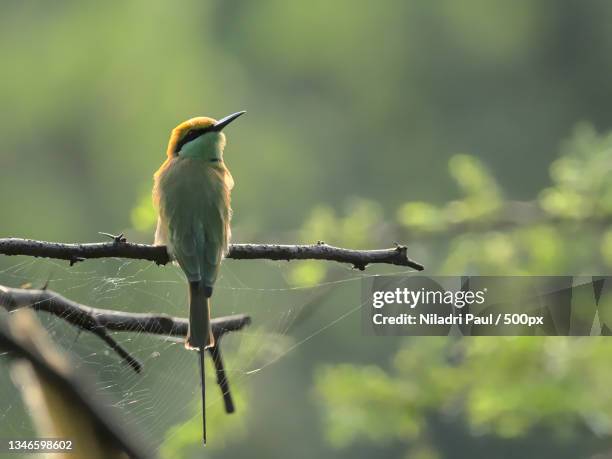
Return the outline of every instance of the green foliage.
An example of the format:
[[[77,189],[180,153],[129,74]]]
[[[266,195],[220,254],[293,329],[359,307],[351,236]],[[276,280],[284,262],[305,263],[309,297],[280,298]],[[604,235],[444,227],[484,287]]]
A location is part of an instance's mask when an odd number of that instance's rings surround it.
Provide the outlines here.
[[[549,214],[555,217],[579,220],[588,219],[603,219],[612,215],[612,133],[600,136],[589,124],[582,124],[576,128],[574,135],[563,147],[562,156],[551,165],[550,174],[554,185],[545,189],[541,194],[539,200],[541,207]]]
[[[485,167],[477,158],[467,155],[455,155],[449,160],[448,169],[462,192],[462,199],[451,201],[445,207],[440,208],[425,202],[408,202],[401,206],[397,214],[399,223],[411,231],[432,232],[445,231],[450,225],[480,221],[487,221],[501,207],[501,198],[498,184]]]
[[[427,419],[433,416],[456,418],[467,421],[473,435],[492,434],[507,438],[522,436],[535,427],[546,425],[564,437],[586,426],[599,435],[609,435],[612,431],[612,398],[608,392],[599,390],[607,385],[612,377],[612,369],[607,365],[593,366],[594,361],[604,361],[612,350],[608,338],[578,338],[572,339],[522,337],[518,338],[486,337],[464,339],[458,342],[444,338],[432,337],[406,343],[393,360],[393,369],[387,372],[377,367],[363,367],[347,365],[320,368],[316,380],[316,389],[324,406],[329,438],[335,446],[344,446],[358,438],[381,442],[399,440],[410,444],[423,435],[427,427]]]
[[[396,367],[401,370],[401,374],[388,373],[378,366],[369,366],[341,365],[320,367],[316,375],[316,391],[324,405],[329,440],[336,446],[345,446],[359,437],[374,441],[404,440],[411,441],[421,435],[426,425],[427,408],[436,405],[450,381],[442,378],[433,386],[430,380],[445,375],[441,374],[444,357],[442,350],[445,345],[443,340],[426,339],[426,345],[418,347],[420,352],[411,353],[409,358],[402,362],[403,357],[400,353],[396,359]],[[414,371],[423,378],[414,377]]]
[[[530,202],[503,201],[500,186],[479,160],[467,155],[455,155],[449,162],[449,171],[462,192],[462,198],[440,206],[424,202],[407,202],[400,207],[397,218],[405,233],[422,241],[437,235],[436,244],[448,241],[448,248],[439,269],[441,273],[458,274],[467,272],[493,274],[554,274],[603,272],[611,265],[610,234],[602,229],[612,216],[612,134],[599,134],[589,125],[581,123],[561,149],[561,156],[550,165],[551,185],[545,188]]]
[[[599,437],[612,435],[612,396],[604,388],[612,377],[612,371],[607,363],[612,347],[608,338],[521,337],[517,338],[485,337],[457,340],[441,337],[406,339],[394,357],[390,371],[377,366],[340,365],[320,367],[316,377],[316,394],[323,408],[329,442],[342,448],[361,439],[388,444],[394,441],[404,442],[415,455],[420,448],[437,451],[428,441],[429,420],[439,418],[467,424],[472,436],[487,435],[507,439],[523,437],[543,428],[558,438],[575,438],[586,428]],[[612,184],[612,134],[599,135],[589,125],[580,125],[562,149],[562,154],[550,167],[552,184],[540,193],[535,204],[520,203],[529,209],[527,216],[511,215],[516,221],[506,222],[504,208],[517,209],[517,203],[503,201],[499,185],[476,158],[464,155],[452,157],[448,167],[464,196],[441,207],[425,202],[406,202],[398,211],[398,221],[405,232],[417,232],[422,238],[436,234],[436,245],[448,240],[448,250],[440,265],[440,272],[496,274],[556,274],[602,272],[603,262],[609,266],[612,259],[612,232],[603,225],[612,215],[608,201]]]

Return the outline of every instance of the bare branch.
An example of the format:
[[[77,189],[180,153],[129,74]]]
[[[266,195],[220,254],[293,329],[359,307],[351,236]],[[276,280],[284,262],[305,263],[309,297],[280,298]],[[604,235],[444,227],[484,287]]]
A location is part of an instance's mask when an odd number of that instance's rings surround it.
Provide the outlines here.
[[[0,305],[10,311],[23,307],[29,307],[33,309],[47,312],[56,316],[83,330],[93,332],[97,328],[113,331],[130,331],[169,336],[183,337],[187,335],[188,319],[173,317],[165,314],[133,313],[91,307],[70,300],[57,293],[50,290],[36,290],[13,288],[0,285]],[[212,327],[215,338],[219,339],[228,332],[237,331],[250,324],[250,316],[240,314],[231,316],[212,319]]]
[[[183,337],[187,335],[188,325],[188,320],[163,314],[131,313],[90,307],[73,301],[49,290],[35,290],[11,288],[0,285],[0,305],[11,311],[24,307],[29,307],[33,309],[50,313],[81,329],[94,333],[102,339],[129,365],[136,371],[141,372],[142,364],[110,336],[106,331],[130,331],[169,336]],[[250,317],[246,315],[235,315],[212,319],[212,329],[218,347],[222,337],[227,333],[240,330],[250,323]],[[219,349],[208,349],[215,364],[217,375],[217,381],[221,389],[228,412],[233,412],[233,405],[229,391],[229,387],[221,358]]]
[[[308,259],[325,260],[350,264],[363,271],[368,264],[380,263],[407,266],[419,271],[425,269],[422,265],[410,259],[405,246],[376,250],[356,250],[334,247],[321,242],[313,245],[246,244],[232,244],[227,258],[245,260],[258,259],[281,260],[304,260]],[[50,242],[16,238],[8,238],[0,239],[0,254],[34,256],[68,260],[72,264],[87,259],[112,257],[148,260],[163,265],[170,261],[165,246],[155,246],[126,242],[123,237],[115,237],[114,241],[101,243],[85,243],[79,244]]]

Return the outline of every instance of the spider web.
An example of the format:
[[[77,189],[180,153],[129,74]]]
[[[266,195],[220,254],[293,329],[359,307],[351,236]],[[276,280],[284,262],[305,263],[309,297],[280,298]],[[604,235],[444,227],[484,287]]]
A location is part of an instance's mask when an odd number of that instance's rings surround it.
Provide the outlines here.
[[[250,314],[253,323],[240,331],[225,334],[221,348],[227,376],[233,393],[249,385],[250,380],[285,358],[291,353],[360,309],[360,280],[370,276],[345,267],[334,267],[331,280],[308,287],[291,287],[288,281],[290,266],[285,262],[262,261],[242,263],[225,260],[212,300],[213,317],[241,314]],[[109,396],[120,413],[126,428],[142,435],[152,449],[157,450],[173,433],[168,429],[200,416],[200,394],[196,353],[185,351],[182,340],[171,337],[134,332],[108,332],[144,365],[143,371],[138,375],[130,368],[96,336],[79,330],[57,317],[39,312],[38,317],[56,344],[69,355],[76,370],[89,373],[95,380],[95,390]],[[70,267],[65,262],[45,259],[5,258],[0,266],[0,284],[12,287],[29,286],[38,289],[48,283],[48,288],[72,300],[94,307],[132,312],[154,312],[185,317],[187,309],[187,288],[182,272],[175,266],[158,267],[150,262],[113,259],[89,260]],[[27,411],[10,379],[7,365],[0,365],[0,423],[4,437],[20,438],[35,435]],[[354,298],[349,304],[334,304],[334,312],[325,321],[313,320],[323,299],[341,287],[350,289]],[[207,411],[222,406],[223,402],[210,362],[207,367]],[[241,416],[239,405],[234,416]]]

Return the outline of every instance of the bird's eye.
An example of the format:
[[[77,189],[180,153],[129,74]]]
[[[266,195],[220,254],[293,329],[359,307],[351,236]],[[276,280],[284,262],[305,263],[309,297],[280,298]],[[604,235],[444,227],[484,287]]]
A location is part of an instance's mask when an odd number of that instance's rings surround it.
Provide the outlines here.
[[[206,132],[206,129],[198,128],[189,131],[183,136],[177,144],[175,148],[175,152],[178,153],[184,145],[202,135]]]

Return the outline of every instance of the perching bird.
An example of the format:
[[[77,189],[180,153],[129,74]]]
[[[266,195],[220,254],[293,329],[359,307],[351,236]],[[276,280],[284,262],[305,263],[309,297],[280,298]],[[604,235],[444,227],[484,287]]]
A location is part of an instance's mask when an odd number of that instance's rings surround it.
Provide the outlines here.
[[[226,140],[221,130],[245,112],[241,110],[218,121],[207,117],[196,117],[179,124],[172,132],[167,151],[167,158],[154,176],[153,201],[159,216],[155,239],[155,245],[166,245],[169,254],[179,265],[184,272],[189,284],[189,329],[185,345],[189,349],[200,350],[200,369],[203,405],[203,439],[206,444],[204,360],[204,350],[215,345],[210,320],[210,299],[222,259],[227,252],[231,233],[230,228],[231,209],[230,204],[230,194],[234,184],[233,179],[223,160],[223,153]]]

